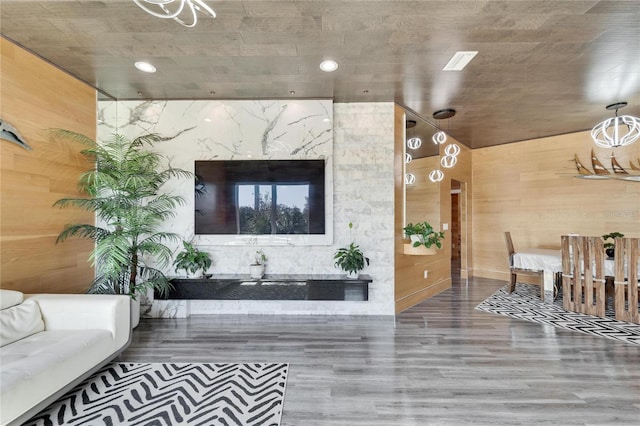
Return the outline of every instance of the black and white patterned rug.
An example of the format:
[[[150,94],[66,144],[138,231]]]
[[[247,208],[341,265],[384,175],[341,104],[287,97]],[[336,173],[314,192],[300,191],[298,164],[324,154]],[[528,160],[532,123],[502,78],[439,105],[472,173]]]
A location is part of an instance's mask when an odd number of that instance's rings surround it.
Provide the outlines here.
[[[155,425],[243,425],[280,425],[288,370],[288,363],[233,364],[229,363],[112,363],[48,407],[24,425]]]
[[[605,318],[567,311],[562,308],[562,300],[560,296],[553,304],[543,303],[539,296],[539,287],[532,285],[518,283],[515,290],[512,294],[508,294],[505,286],[479,304],[476,309],[505,316],[580,332],[596,336],[605,337],[640,346],[640,324],[631,323],[615,320],[612,310],[608,310]]]

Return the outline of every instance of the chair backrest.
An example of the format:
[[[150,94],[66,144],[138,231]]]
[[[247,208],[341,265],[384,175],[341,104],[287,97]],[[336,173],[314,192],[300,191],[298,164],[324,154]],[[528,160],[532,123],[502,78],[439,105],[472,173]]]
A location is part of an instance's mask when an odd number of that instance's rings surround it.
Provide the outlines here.
[[[640,238],[615,238],[615,254],[614,258],[615,270],[614,284],[615,288],[615,297],[614,306],[616,319],[629,322],[640,323],[640,308],[638,305],[638,294],[640,287],[638,287],[640,276],[638,263],[640,254]]]
[[[562,267],[563,295],[563,306],[566,310],[604,317],[606,304],[605,289],[605,259],[604,242],[601,237],[573,236],[563,235],[561,239]]]
[[[513,256],[515,252],[510,232],[507,231],[503,234],[505,234],[505,240],[507,248],[508,253],[509,267],[513,266]]]

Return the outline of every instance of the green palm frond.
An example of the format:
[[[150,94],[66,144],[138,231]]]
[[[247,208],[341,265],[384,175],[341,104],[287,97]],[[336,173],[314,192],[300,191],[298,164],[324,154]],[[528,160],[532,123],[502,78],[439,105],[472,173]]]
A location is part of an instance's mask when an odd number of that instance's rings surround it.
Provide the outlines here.
[[[106,224],[103,228],[82,224],[69,225],[60,234],[57,241],[61,242],[72,236],[90,239],[96,243],[89,259],[96,265],[96,277],[89,290],[93,292],[114,292],[134,295],[141,290],[166,288],[167,280],[160,270],[148,266],[147,260],[155,266],[164,267],[170,263],[172,252],[164,243],[181,240],[176,234],[158,231],[163,222],[175,216],[175,208],[184,204],[184,198],[163,193],[161,188],[169,180],[175,178],[193,179],[193,173],[169,166],[166,158],[148,149],[151,145],[166,139],[156,134],[143,135],[132,140],[122,135],[114,134],[107,140],[98,143],[83,135],[66,130],[54,129],[51,133],[52,139],[78,142],[87,147],[80,152],[95,166],[81,175],[78,180],[78,188],[87,198],[62,198],[53,205],[60,208],[73,207],[94,212],[99,220]]]
[[[95,147],[96,142],[92,139],[83,134],[63,129],[55,128],[49,130],[50,139],[55,140],[64,141],[62,140],[70,141],[91,147]]]
[[[67,225],[63,231],[59,234],[56,240],[56,244],[64,241],[68,238],[73,237],[85,238],[90,239],[94,241],[99,241],[108,235],[108,231],[107,231],[102,228],[87,224],[76,224],[72,225]]]

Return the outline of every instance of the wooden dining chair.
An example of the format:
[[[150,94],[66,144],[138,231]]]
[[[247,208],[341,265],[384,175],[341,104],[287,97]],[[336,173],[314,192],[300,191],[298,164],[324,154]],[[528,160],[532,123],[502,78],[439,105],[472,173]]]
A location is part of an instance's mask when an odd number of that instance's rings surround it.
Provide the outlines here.
[[[569,311],[598,316],[604,318],[606,302],[605,289],[605,257],[604,242],[601,237],[573,236],[563,235],[561,239],[562,267],[563,308]]]
[[[614,258],[615,268],[614,284],[615,290],[614,306],[615,312],[615,318],[618,320],[640,324],[640,307],[637,302],[640,296],[640,274],[638,265],[640,253],[640,238],[615,238],[615,254]]]
[[[518,274],[534,278],[534,282],[527,282],[540,287],[540,294],[541,300],[544,300],[544,282],[543,271],[538,271],[518,268],[514,267],[513,258],[515,251],[510,232],[506,231],[505,234],[505,240],[507,247],[510,272],[510,283],[508,293],[511,294],[515,289]]]

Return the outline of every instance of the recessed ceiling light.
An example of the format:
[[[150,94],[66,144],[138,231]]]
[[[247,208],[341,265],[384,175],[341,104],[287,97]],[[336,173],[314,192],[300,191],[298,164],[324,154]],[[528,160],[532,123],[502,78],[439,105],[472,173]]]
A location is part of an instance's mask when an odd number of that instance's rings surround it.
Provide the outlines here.
[[[338,64],[336,61],[332,60],[326,60],[322,62],[321,62],[319,66],[322,71],[328,72],[332,72],[338,69]]]
[[[290,90],[289,93],[291,95],[295,95],[296,92],[294,90]]]
[[[477,55],[478,51],[457,51],[454,55],[445,66],[443,69],[445,71],[459,71],[465,68],[470,61]]]
[[[156,71],[156,67],[149,63],[141,61],[139,61],[134,64],[137,69],[144,72],[149,73],[155,73]]]

